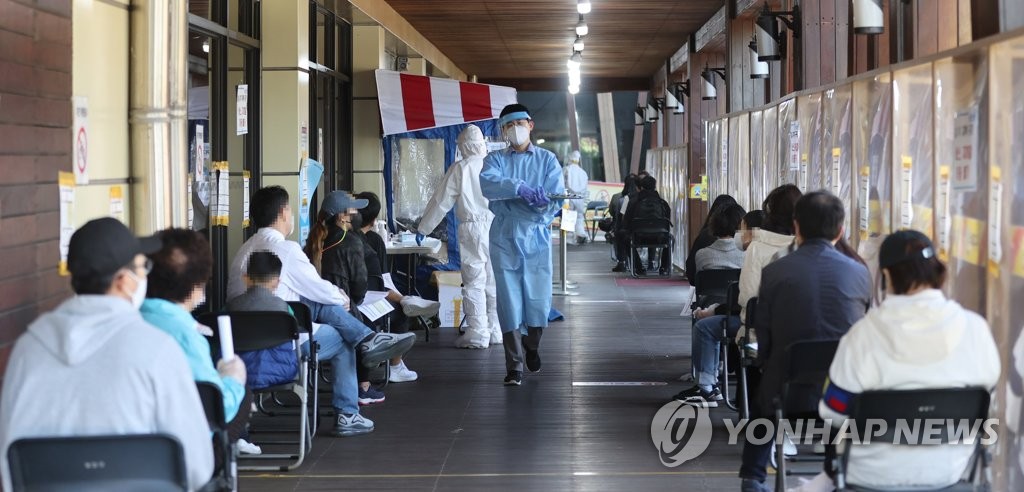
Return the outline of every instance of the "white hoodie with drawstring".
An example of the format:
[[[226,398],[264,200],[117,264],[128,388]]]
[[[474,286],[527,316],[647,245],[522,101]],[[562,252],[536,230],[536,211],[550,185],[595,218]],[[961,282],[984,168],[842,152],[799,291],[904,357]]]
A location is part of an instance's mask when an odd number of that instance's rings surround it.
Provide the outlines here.
[[[12,490],[6,455],[11,443],[21,438],[35,437],[142,434],[163,433],[173,436],[182,444],[190,489],[197,489],[210,479],[213,471],[213,456],[210,433],[192,374],[181,349],[171,337],[145,322],[138,311],[126,300],[106,295],[80,295],[63,302],[57,309],[39,317],[15,343],[4,377],[0,407],[0,452],[5,458],[0,461],[4,490]]]

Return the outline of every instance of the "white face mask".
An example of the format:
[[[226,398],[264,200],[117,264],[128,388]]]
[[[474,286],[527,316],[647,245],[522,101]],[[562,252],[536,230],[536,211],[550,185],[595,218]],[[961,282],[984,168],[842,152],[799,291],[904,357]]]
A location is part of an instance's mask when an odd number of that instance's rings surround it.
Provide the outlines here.
[[[291,236],[295,231],[295,220],[293,216],[289,215],[289,231],[287,235],[285,236]]]
[[[517,147],[529,141],[529,129],[523,126],[515,125],[512,127],[505,130],[505,137],[511,145]]]
[[[129,271],[129,275],[136,281],[136,290],[131,295],[131,300],[133,307],[137,309],[141,307],[146,297],[147,287],[147,278],[140,278],[133,273]]]

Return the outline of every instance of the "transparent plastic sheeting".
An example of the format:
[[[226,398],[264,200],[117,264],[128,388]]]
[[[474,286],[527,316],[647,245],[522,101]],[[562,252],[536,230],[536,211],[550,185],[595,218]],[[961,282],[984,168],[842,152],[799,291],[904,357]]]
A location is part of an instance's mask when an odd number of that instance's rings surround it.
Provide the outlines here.
[[[672,233],[675,240],[672,255],[673,264],[680,268],[684,268],[688,244],[686,229],[688,196],[688,184],[686,158],[687,149],[684,145],[679,147],[667,147],[652,149],[647,152],[646,170],[657,180],[659,194],[669,203],[671,211]]]
[[[717,172],[720,167],[719,154],[721,147],[721,142],[719,138],[719,129],[722,127],[724,120],[720,120],[708,123],[707,128],[707,137],[705,140],[707,146],[705,164],[705,175],[708,176],[708,184],[709,188],[708,193],[709,197],[714,197],[719,194],[718,187],[721,186],[721,180],[717,178]],[[712,176],[712,170],[715,170],[716,174]]]
[[[997,406],[1006,410],[998,416],[1003,424],[995,455],[995,490],[1024,490],[1024,452],[1021,445],[1024,440],[1024,318],[1024,263],[1024,137],[1024,61],[1024,38],[994,45],[991,51],[991,106],[1002,111],[993,111],[989,136],[991,165],[998,169],[999,179],[990,178],[989,190],[1002,192],[998,200],[990,200],[990,218],[997,209],[1000,215],[993,246],[989,248],[988,256],[994,260],[995,270],[989,272],[990,284],[989,318],[1000,347],[1009,347],[1003,350],[1004,368],[997,390]]]
[[[891,136],[892,110],[892,94],[889,74],[883,74],[871,79],[854,82],[854,161],[856,165],[857,206],[856,217],[858,252],[868,264],[870,272],[877,285],[879,281],[877,269],[878,253],[882,241],[891,232],[892,196]]]
[[[823,131],[822,158],[824,178],[823,187],[842,199],[845,211],[845,237],[850,240],[854,231],[852,219],[853,188],[852,151],[852,89],[848,86],[827,90],[823,95]]]
[[[763,170],[765,182],[763,193],[756,202],[759,206],[767,196],[768,192],[780,185],[779,179],[780,159],[780,139],[778,131],[778,106],[772,106],[764,110],[763,119],[763,139],[762,144],[765,154],[764,159],[765,165]]]
[[[909,228],[921,231],[930,236],[934,236],[933,211],[933,195],[935,174],[935,163],[933,157],[933,120],[934,109],[932,104],[933,82],[931,65],[924,65],[895,72],[893,82],[893,149],[892,161],[895,172],[894,184],[895,222],[897,228]]]
[[[987,141],[980,136],[988,135],[987,74],[987,59],[982,54],[974,57],[940,60],[934,66],[936,91],[935,106],[935,155],[951,159],[948,210],[941,210],[941,218],[949,227],[949,235],[939,234],[941,257],[948,261],[950,279],[956,279],[946,284],[949,294],[966,308],[980,312],[985,310],[986,259],[988,193],[986,187],[988,176]]]
[[[780,103],[778,107],[777,132],[779,155],[778,166],[775,171],[776,177],[775,187],[789,183],[796,184],[799,165],[799,124],[797,120],[796,99],[789,99]],[[798,139],[791,141],[791,135],[796,135]]]
[[[800,144],[799,155],[799,165],[796,183],[804,193],[821,189],[821,139],[822,135],[821,114],[822,98],[821,93],[799,96],[797,103],[797,117],[800,127],[799,140]]]
[[[393,184],[396,196],[401,196],[402,200],[395,200],[395,219],[405,224],[415,224],[424,213],[426,205],[445,173],[445,157],[444,140],[438,139],[399,138],[394,141],[392,155],[396,156],[393,165],[395,171]]]
[[[763,117],[764,111],[752,111],[750,115],[750,145],[749,149],[750,159],[750,171],[749,204],[747,211],[759,209],[765,195],[766,155],[763,142],[764,132]]]
[[[745,210],[749,210],[751,206],[750,199],[750,176],[751,172],[750,163],[750,118],[747,113],[732,119],[731,127],[737,127],[736,132],[736,151],[730,152],[735,156],[731,158],[733,172],[730,173],[730,181],[733,185],[732,195]]]
[[[717,159],[709,164],[709,170],[712,169],[711,164],[713,164],[716,172],[712,174],[709,173],[709,180],[718,183],[710,188],[715,192],[710,194],[709,197],[715,197],[721,194],[726,194],[730,193],[728,177],[729,171],[728,161],[729,151],[729,142],[730,129],[732,122],[729,118],[723,118],[720,123],[718,130],[717,151]]]

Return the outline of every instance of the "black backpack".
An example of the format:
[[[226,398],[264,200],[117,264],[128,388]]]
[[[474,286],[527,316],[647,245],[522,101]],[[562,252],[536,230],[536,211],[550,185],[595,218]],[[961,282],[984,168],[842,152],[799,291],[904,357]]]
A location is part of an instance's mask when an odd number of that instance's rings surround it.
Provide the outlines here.
[[[635,219],[663,219],[670,220],[668,204],[658,196],[648,196],[640,200],[636,205],[637,208],[633,217]]]

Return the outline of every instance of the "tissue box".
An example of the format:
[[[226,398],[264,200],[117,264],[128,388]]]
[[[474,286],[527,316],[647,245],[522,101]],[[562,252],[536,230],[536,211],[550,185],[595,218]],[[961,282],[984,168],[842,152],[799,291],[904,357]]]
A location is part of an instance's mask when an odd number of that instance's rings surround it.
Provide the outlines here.
[[[440,304],[439,314],[440,324],[441,327],[458,327],[464,316],[464,309],[462,305],[462,281],[460,272],[434,271],[432,281],[438,286],[438,300]]]

